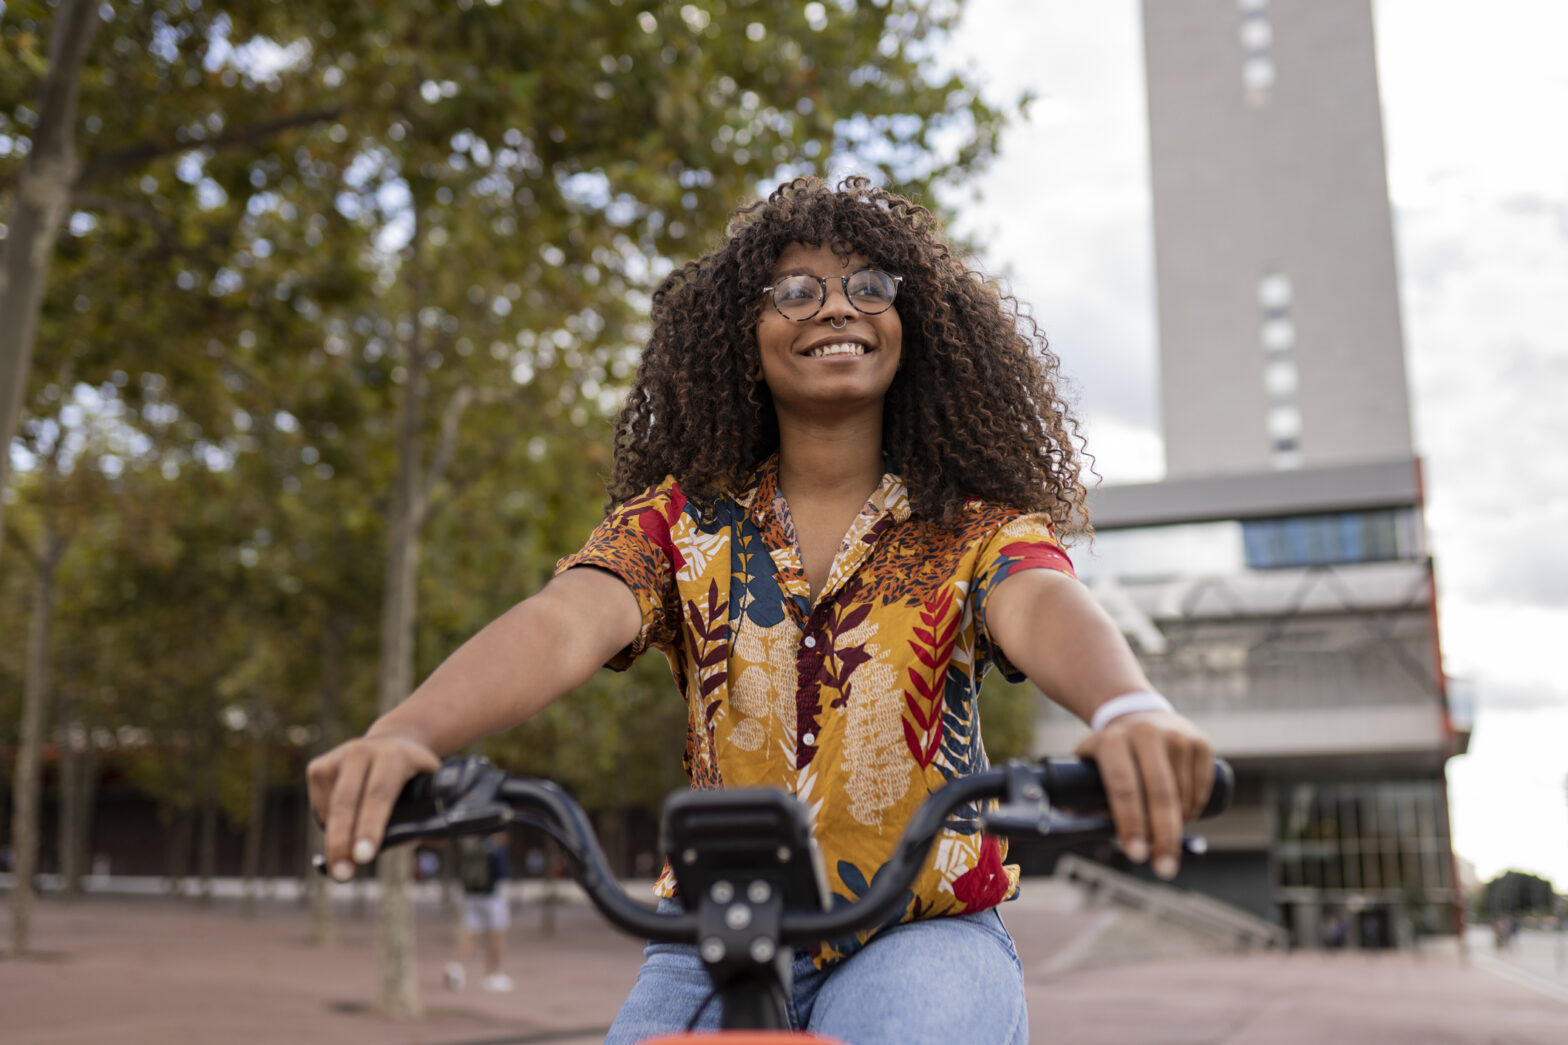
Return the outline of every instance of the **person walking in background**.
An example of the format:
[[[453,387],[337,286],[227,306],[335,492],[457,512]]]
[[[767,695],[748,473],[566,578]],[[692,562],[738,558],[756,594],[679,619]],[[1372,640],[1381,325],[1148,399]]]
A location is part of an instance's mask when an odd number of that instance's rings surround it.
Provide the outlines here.
[[[483,989],[494,992],[511,992],[514,986],[510,977],[502,971],[504,938],[510,924],[510,911],[504,885],[510,874],[505,831],[492,836],[462,839],[457,848],[458,874],[464,893],[462,913],[454,955],[445,968],[445,983],[450,990],[459,991],[466,986],[466,968],[478,936],[485,937],[485,975],[481,982]]]

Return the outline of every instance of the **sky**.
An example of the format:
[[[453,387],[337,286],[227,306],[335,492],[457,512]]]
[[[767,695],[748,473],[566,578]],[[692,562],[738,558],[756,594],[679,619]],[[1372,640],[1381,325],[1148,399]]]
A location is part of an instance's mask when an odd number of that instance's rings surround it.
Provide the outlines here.
[[[1469,753],[1448,762],[1454,845],[1484,879],[1511,867],[1544,875],[1568,891],[1568,676],[1560,670],[1560,648],[1568,638],[1568,233],[1568,71],[1560,46],[1568,36],[1568,4],[1547,0],[1373,0],[1373,10],[1415,440],[1427,476],[1427,527],[1436,563],[1444,670],[1475,703],[1475,727]],[[974,69],[994,100],[1031,89],[1037,97],[1027,121],[1009,129],[999,160],[978,181],[979,201],[958,197],[959,229],[983,247],[982,261],[1030,305],[1072,380],[1097,468],[1108,483],[1158,480],[1164,470],[1158,422],[1157,347],[1142,45],[1137,0],[970,0],[953,60]]]

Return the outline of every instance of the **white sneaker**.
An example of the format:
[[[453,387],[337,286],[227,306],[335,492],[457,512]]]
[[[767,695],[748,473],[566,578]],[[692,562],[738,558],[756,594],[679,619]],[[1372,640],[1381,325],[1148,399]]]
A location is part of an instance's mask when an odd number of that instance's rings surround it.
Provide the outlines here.
[[[463,965],[455,961],[449,961],[444,967],[444,979],[447,989],[456,992],[462,991],[466,983],[466,971]]]
[[[504,973],[496,972],[485,976],[482,982],[482,987],[487,991],[499,993],[508,993],[514,991],[514,985],[512,979]]]

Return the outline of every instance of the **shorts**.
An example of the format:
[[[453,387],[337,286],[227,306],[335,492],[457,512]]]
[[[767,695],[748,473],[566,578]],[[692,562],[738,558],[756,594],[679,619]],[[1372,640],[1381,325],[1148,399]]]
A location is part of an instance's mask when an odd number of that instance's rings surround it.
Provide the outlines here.
[[[504,891],[499,888],[492,894],[465,894],[463,902],[463,927],[471,933],[487,932],[504,933],[510,925],[509,903]]]

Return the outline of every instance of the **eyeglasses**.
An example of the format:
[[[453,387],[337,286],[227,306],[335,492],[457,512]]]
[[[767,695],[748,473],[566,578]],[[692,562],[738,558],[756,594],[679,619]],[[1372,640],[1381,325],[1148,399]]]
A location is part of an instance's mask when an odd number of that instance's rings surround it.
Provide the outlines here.
[[[839,280],[845,296],[852,306],[863,314],[874,315],[884,312],[892,306],[903,277],[891,275],[879,269],[866,268],[845,276],[822,277],[808,274],[796,274],[783,277],[771,286],[763,288],[762,294],[771,293],[773,306],[786,319],[803,322],[816,316],[825,305],[829,278]]]

